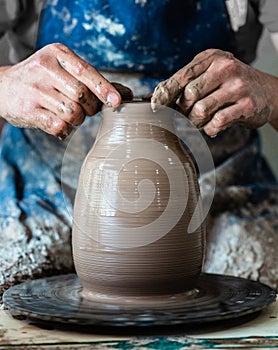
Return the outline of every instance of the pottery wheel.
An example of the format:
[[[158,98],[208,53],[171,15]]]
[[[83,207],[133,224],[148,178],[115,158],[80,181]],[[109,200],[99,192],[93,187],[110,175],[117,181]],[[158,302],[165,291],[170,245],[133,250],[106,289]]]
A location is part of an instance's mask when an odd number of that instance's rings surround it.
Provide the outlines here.
[[[160,306],[149,304],[145,306],[122,305],[98,301],[88,301],[80,297],[81,284],[79,278],[74,274],[50,277],[26,282],[12,287],[4,293],[3,299],[5,304],[9,309],[12,315],[21,315],[38,320],[85,325],[112,326],[148,326],[182,324],[189,325],[226,319],[237,318],[259,311],[276,299],[276,293],[271,288],[261,283],[235,277],[211,274],[201,274],[196,287],[197,292],[192,298],[181,293],[167,298]]]

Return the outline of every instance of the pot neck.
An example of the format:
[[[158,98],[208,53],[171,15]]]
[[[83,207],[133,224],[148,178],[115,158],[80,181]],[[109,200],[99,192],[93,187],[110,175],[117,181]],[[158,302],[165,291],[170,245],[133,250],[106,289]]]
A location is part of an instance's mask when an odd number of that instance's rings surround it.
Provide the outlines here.
[[[172,109],[170,114],[169,111],[170,111],[169,107],[162,106],[156,105],[154,109],[152,104],[148,102],[138,101],[134,101],[121,104],[118,108],[114,109],[112,107],[104,106],[101,113],[101,122],[100,135],[114,128],[125,127],[135,127],[140,128],[140,125],[144,126],[148,125],[151,127],[157,127],[165,129],[175,134],[176,127],[172,115]]]

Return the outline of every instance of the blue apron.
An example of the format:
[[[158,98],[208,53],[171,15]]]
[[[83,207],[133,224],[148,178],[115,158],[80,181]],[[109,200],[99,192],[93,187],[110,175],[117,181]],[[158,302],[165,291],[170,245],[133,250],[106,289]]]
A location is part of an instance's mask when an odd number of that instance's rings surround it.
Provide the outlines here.
[[[40,48],[50,43],[61,42],[69,47],[99,70],[109,71],[142,72],[146,74],[146,82],[152,92],[159,80],[151,77],[159,75],[160,81],[189,62],[197,53],[209,48],[216,48],[233,51],[233,37],[224,0],[161,0],[157,1],[133,0],[82,0],[76,1],[66,0],[46,1],[41,17],[37,48]]]

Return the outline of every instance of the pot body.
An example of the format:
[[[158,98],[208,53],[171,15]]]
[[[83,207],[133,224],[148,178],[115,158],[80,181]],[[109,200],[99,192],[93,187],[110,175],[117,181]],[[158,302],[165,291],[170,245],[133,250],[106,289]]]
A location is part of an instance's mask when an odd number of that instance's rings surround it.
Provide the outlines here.
[[[122,105],[115,111],[107,107],[103,108],[101,125],[94,145],[84,161],[81,171],[74,206],[73,235],[73,252],[75,268],[83,287],[82,294],[85,298],[106,297],[134,297],[182,292],[193,288],[202,268],[204,247],[204,225],[200,224],[192,233],[187,231],[196,208],[200,193],[195,169],[191,159],[182,146],[180,140],[175,134],[175,127],[168,108],[154,111],[149,103],[139,102],[130,102]]]

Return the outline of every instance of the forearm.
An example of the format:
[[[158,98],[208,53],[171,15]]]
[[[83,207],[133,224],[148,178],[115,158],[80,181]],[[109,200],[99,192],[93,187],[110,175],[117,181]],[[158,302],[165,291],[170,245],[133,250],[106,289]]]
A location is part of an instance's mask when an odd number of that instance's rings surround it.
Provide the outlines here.
[[[9,87],[4,85],[6,85],[5,78],[5,72],[12,66],[0,66],[0,121],[1,125],[4,123],[5,109],[5,105],[6,96],[4,96],[1,92],[1,91],[9,89],[7,88]]]
[[[1,136],[3,126],[5,125],[5,120],[2,116],[0,112],[0,134]],[[7,68],[8,70],[9,66],[4,66],[0,67],[0,85],[2,81],[1,77],[1,73],[3,73]],[[0,104],[1,102],[1,95],[0,97]]]
[[[278,77],[272,75],[267,73],[262,73],[263,75],[264,86],[263,87],[265,90],[265,95],[268,102],[268,105],[270,109],[270,111],[268,119],[269,124],[278,131]]]
[[[0,66],[0,73],[3,72],[9,68],[11,66]],[[1,83],[1,78],[0,81]]]
[[[269,123],[278,131],[278,77],[276,77],[270,76],[270,79],[273,80],[273,85],[274,85],[272,90],[270,93],[273,105],[273,110],[269,119]],[[270,34],[274,47],[276,49],[277,55],[278,53],[278,33],[276,32]]]

